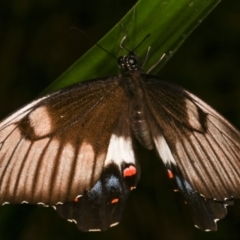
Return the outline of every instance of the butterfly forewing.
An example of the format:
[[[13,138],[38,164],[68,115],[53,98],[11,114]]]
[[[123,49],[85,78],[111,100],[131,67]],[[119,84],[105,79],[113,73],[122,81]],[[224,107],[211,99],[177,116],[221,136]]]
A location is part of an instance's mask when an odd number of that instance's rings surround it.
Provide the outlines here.
[[[240,175],[238,169],[240,169],[240,133],[230,125],[226,120],[210,107],[195,96],[180,88],[151,76],[143,75],[143,84],[145,91],[146,101],[150,111],[151,121],[149,121],[151,127],[156,149],[167,168],[171,173],[171,177],[174,178],[186,201],[190,206],[193,217],[196,227],[206,231],[211,230],[217,230],[216,221],[222,218],[226,215],[226,206],[233,204],[229,199],[240,197]]]
[[[76,196],[91,188],[97,181],[100,177],[107,152],[108,145],[115,126],[116,122],[119,117],[123,99],[123,92],[114,78],[104,79],[104,88],[101,88],[102,80],[95,81],[73,87],[63,90],[32,103],[27,106],[24,111],[20,110],[2,122],[0,128],[0,138],[1,142],[0,157],[1,166],[0,171],[0,196],[1,202],[19,203],[25,201],[32,203],[42,202],[46,204],[55,204],[58,202],[73,200]]]
[[[166,143],[170,149],[175,162],[183,174],[192,185],[196,191],[208,198],[212,198],[221,201],[227,198],[236,197],[240,197],[240,191],[239,187],[240,181],[240,175],[238,169],[240,169],[240,159],[239,155],[240,149],[240,134],[224,119],[217,113],[196,97],[182,89],[160,80],[152,79],[149,75],[144,82],[146,97],[149,107],[158,127],[160,133],[164,136]],[[164,151],[156,146],[158,152]],[[156,138],[158,137],[153,131],[153,137]]]

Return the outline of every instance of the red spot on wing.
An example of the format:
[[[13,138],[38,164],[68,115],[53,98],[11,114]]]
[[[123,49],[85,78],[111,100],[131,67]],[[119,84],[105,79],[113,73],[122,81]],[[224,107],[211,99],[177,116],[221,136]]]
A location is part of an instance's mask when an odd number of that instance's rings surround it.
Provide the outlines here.
[[[117,198],[114,199],[110,202],[113,204],[119,202],[119,199]]]
[[[73,201],[76,202],[80,201],[79,200],[79,196],[78,196],[76,197],[75,197]]]
[[[124,168],[123,175],[125,177],[129,177],[135,175],[136,173],[137,172],[135,167],[131,165],[130,166],[125,169]]]
[[[168,170],[167,170],[168,172],[168,176],[171,180],[174,176],[173,174],[172,171]]]

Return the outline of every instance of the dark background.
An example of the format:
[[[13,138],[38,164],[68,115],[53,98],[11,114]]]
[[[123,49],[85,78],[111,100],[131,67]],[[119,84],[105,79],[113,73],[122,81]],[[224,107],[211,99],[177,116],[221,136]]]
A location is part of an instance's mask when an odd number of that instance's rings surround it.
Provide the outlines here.
[[[83,54],[92,45],[87,38],[75,31],[71,30],[71,26],[79,28],[91,36],[93,40],[98,40],[113,27],[135,2],[131,0],[100,0],[96,1],[84,0],[18,0],[12,1],[0,1],[0,118],[4,116],[35,97]],[[240,239],[240,204],[237,200],[235,205],[229,208],[229,213],[226,218],[218,223],[219,229],[217,233],[204,233],[194,228],[187,208],[177,194],[173,194],[171,185],[165,176],[165,172],[160,162],[147,155],[141,164],[142,176],[137,189],[129,196],[120,225],[104,233],[82,233],[77,230],[76,226],[63,220],[50,208],[44,208],[28,206],[8,206],[0,207],[0,239],[124,239],[223,239]],[[191,35],[176,54],[166,65],[159,74],[163,78],[174,82],[189,90],[207,102],[220,112],[240,129],[240,75],[239,71],[240,53],[240,0],[222,1],[222,2]],[[116,74],[118,70],[116,66]]]

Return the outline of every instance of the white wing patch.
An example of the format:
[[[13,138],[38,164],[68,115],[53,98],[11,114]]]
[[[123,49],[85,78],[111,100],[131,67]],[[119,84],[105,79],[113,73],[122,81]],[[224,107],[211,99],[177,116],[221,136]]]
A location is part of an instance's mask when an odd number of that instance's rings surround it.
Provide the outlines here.
[[[157,135],[157,133],[155,137],[154,135],[154,142],[156,146],[156,148],[158,153],[165,165],[169,164],[170,165],[172,164],[177,165],[175,160],[167,143],[163,135]]]
[[[120,167],[123,162],[130,164],[136,165],[135,161],[134,150],[133,152],[132,142],[131,138],[125,138],[122,136],[118,136],[114,134],[111,137],[109,145],[105,162],[105,166],[113,162],[116,164]]]

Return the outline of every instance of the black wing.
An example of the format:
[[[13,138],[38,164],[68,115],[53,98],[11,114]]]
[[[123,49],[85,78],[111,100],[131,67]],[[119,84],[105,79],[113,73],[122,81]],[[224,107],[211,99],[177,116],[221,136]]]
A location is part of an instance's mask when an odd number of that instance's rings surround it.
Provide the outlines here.
[[[195,224],[200,228],[204,230],[216,230],[216,220],[223,218],[226,214],[225,206],[233,203],[227,199],[240,198],[240,133],[220,115],[205,103],[190,93],[180,88],[150,76],[143,75],[144,81],[143,80],[147,104],[150,109],[150,113],[152,116],[151,126],[154,130],[152,133],[157,151],[168,169],[170,170],[180,190],[191,207]]]

